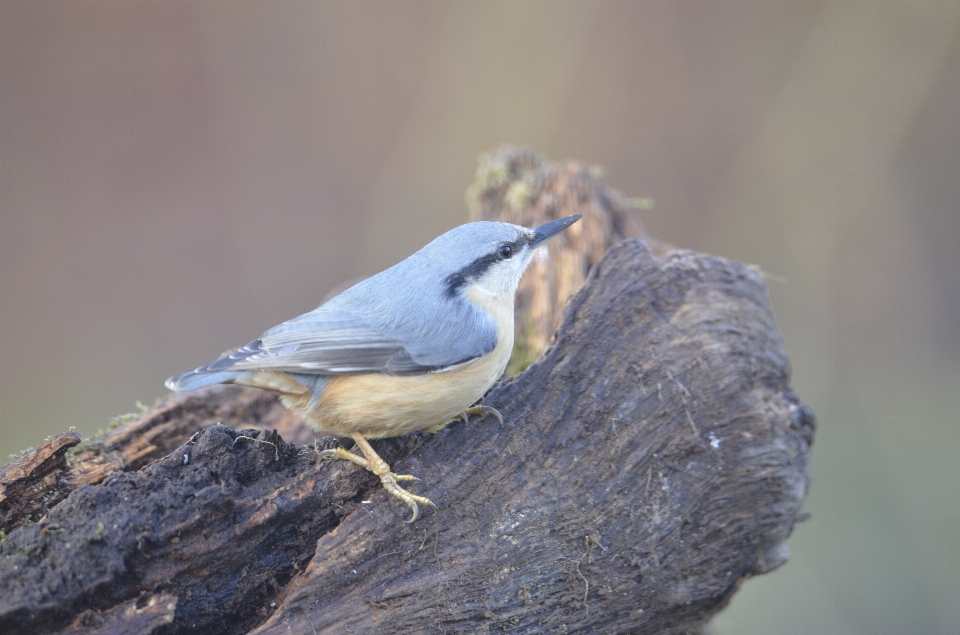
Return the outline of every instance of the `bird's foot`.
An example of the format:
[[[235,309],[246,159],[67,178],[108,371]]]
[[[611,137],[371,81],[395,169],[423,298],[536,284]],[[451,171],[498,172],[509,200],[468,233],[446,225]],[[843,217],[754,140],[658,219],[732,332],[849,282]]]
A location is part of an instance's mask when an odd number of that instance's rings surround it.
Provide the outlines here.
[[[426,497],[413,494],[404,489],[397,484],[397,481],[421,481],[417,477],[410,475],[399,475],[393,472],[389,472],[380,477],[384,488],[389,493],[405,502],[412,509],[412,517],[405,522],[412,523],[418,519],[419,515],[419,505],[425,505],[435,511],[438,509],[436,505]]]
[[[468,415],[477,415],[481,416],[492,415],[498,419],[502,426],[504,423],[504,419],[501,413],[496,409],[492,407],[483,405],[478,405],[467,409],[462,414],[463,419],[468,423]]]
[[[438,507],[426,497],[415,495],[402,488],[397,482],[422,482],[417,476],[393,473],[388,464],[380,458],[365,439],[359,435],[353,435],[355,439],[367,458],[362,457],[343,448],[339,447],[318,452],[318,458],[332,458],[346,460],[355,463],[372,472],[380,478],[383,486],[386,491],[405,502],[412,509],[412,517],[406,522],[411,523],[419,519],[419,505],[424,505],[436,511]]]

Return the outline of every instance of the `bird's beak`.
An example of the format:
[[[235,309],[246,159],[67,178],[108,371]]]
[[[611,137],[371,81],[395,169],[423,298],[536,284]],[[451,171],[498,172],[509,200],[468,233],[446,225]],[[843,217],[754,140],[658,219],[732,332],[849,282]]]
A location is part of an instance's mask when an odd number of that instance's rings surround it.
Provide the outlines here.
[[[534,228],[533,227],[534,237],[530,244],[531,248],[535,248],[557,234],[561,232],[581,218],[582,214],[578,214],[552,221]]]

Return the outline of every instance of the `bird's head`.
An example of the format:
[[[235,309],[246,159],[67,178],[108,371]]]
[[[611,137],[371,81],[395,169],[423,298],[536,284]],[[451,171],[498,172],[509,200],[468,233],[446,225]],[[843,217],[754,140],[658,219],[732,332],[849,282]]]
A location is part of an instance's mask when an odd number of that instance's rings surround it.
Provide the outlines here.
[[[503,222],[476,222],[461,226],[443,235],[435,241],[448,272],[445,281],[445,292],[451,296],[472,289],[494,297],[513,296],[523,273],[531,261],[536,248],[577,221],[582,215],[578,214],[549,222],[534,228],[528,228]]]

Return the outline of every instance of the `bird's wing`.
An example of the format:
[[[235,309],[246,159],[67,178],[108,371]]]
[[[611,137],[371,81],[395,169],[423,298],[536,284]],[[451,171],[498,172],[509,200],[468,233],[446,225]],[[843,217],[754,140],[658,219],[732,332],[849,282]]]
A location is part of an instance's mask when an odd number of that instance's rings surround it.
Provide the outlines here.
[[[483,315],[451,316],[446,319],[411,324],[400,316],[362,315],[356,309],[326,306],[274,327],[252,342],[223,356],[196,372],[218,372],[228,370],[280,370],[288,372],[314,374],[344,374],[378,372],[397,374],[406,374],[439,370],[480,356],[492,350],[496,343],[496,329]],[[384,326],[374,327],[371,320]]]

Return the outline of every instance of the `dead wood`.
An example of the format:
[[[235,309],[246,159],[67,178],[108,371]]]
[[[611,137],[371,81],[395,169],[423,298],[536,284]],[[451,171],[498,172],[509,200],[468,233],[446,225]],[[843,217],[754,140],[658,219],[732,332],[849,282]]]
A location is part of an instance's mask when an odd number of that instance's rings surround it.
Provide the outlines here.
[[[373,443],[397,471],[416,474],[441,510],[409,526],[403,522],[408,509],[384,493],[374,476],[354,465],[328,461],[316,466],[314,446],[294,444],[260,428],[281,427],[286,435],[303,435],[296,419],[265,392],[220,387],[172,397],[64,461],[52,458],[77,439],[60,439],[0,471],[0,511],[32,509],[29,523],[15,513],[2,516],[7,533],[0,544],[0,633],[365,633],[474,633],[683,633],[696,631],[727,603],[742,581],[786,561],[784,541],[799,518],[808,480],[808,454],[815,426],[813,414],[789,389],[789,363],[759,275],[744,265],[716,257],[665,248],[655,253],[638,239],[617,243],[593,263],[585,284],[570,302],[551,348],[522,374],[500,383],[484,401],[504,413],[505,426],[490,417],[452,424],[435,435],[420,433]],[[567,187],[544,167],[528,204]],[[33,489],[54,503],[37,506]],[[556,216],[572,213],[568,204],[555,207]]]
[[[65,456],[68,450],[81,442],[82,438],[79,433],[71,431],[47,439],[36,448],[29,451],[17,460],[0,467],[0,531],[5,533],[25,522],[40,518],[66,497],[70,491],[59,483],[67,464]]]

